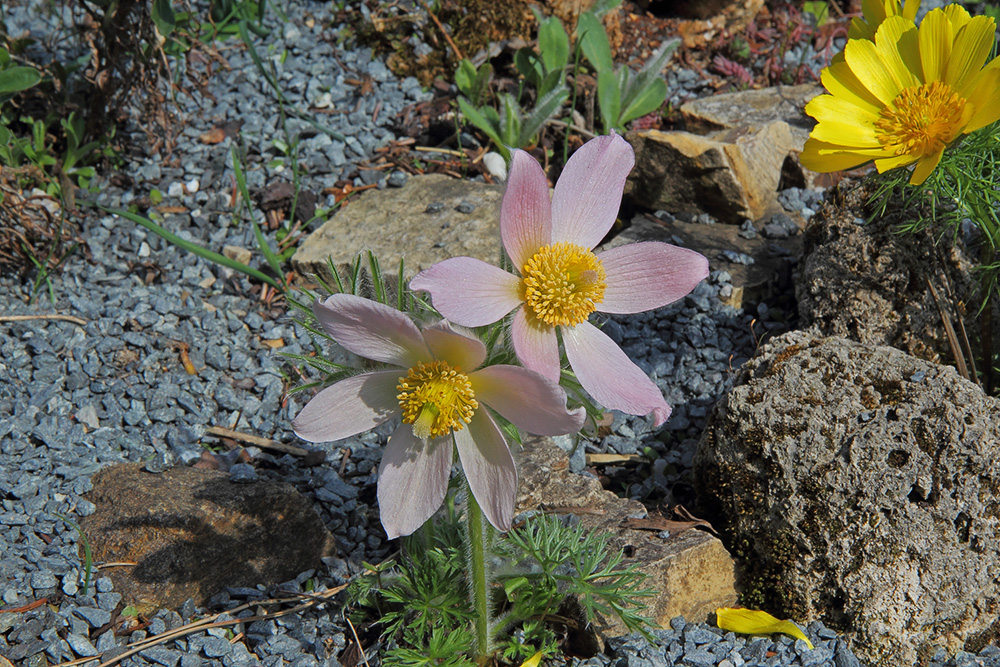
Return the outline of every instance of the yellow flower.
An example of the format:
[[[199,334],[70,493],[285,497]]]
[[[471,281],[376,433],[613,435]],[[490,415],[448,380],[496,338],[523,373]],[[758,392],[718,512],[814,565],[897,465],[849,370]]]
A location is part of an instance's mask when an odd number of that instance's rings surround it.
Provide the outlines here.
[[[901,16],[910,21],[914,21],[920,5],[920,0],[907,0],[901,5],[899,0],[862,0],[862,10],[863,18],[859,17],[852,18],[848,33],[848,39],[866,39],[870,41],[874,41],[876,30],[887,17],[894,16]]]
[[[992,49],[995,31],[994,19],[983,16],[971,17],[960,5],[929,11],[919,28],[901,16],[888,16],[877,30],[874,41],[849,40],[841,57],[822,72],[822,82],[830,94],[818,96],[806,105],[806,112],[818,121],[801,155],[802,164],[813,171],[830,172],[853,168],[873,160],[879,172],[916,163],[909,183],[916,185],[923,183],[937,165],[945,148],[961,136],[1000,120],[1000,56],[983,67]]]

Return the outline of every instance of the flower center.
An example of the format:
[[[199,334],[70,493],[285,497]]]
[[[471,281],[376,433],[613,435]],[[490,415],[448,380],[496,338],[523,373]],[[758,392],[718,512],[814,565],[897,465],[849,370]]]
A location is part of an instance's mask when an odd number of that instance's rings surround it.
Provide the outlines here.
[[[420,363],[409,369],[408,374],[399,381],[397,399],[402,410],[402,422],[412,424],[414,435],[422,439],[438,437],[462,429],[469,422],[479,405],[467,376],[443,361],[433,361],[428,363]]]
[[[880,114],[880,118],[875,124],[879,141],[884,147],[896,147],[896,155],[908,154],[922,156],[937,153],[953,141],[960,134],[971,118],[973,110],[960,95],[944,82],[936,81],[904,89]]]
[[[541,247],[522,268],[521,296],[531,313],[538,319],[550,325],[573,326],[585,321],[603,299],[606,287],[606,274],[600,261],[594,253],[579,246],[568,243],[557,243]]]

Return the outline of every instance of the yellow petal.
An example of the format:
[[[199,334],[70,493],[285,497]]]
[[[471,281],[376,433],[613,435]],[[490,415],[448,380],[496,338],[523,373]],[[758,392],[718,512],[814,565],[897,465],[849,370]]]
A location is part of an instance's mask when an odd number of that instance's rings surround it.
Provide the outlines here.
[[[521,667],[538,667],[539,664],[542,657],[542,653],[543,652],[539,651],[530,658],[521,664]]]
[[[974,112],[963,131],[967,133],[975,131],[1000,119],[1000,68],[995,67],[983,71],[977,79],[977,83],[968,96],[968,102],[973,106]]]
[[[952,24],[943,11],[938,8],[928,13],[919,27],[919,45],[924,84],[943,79],[951,52],[954,36]]]
[[[971,20],[971,16],[965,8],[958,4],[951,4],[943,9],[946,16],[952,25],[953,30],[957,31]]]
[[[920,5],[920,0],[905,0],[902,10],[902,17],[914,22]]]
[[[800,163],[809,170],[820,173],[827,173],[852,169],[870,161],[871,158],[846,152],[828,153],[822,153],[807,142],[799,157]]]
[[[992,18],[984,16],[977,16],[971,20],[957,33],[944,79],[952,88],[959,89],[970,79],[974,77],[982,68],[993,47],[996,25]]]
[[[880,147],[881,143],[875,133],[874,125],[847,122],[825,121],[819,123],[809,135],[820,141],[827,142],[851,148]]]
[[[887,70],[880,54],[874,43],[864,40],[849,40],[844,51],[846,61],[852,71],[862,85],[884,105],[888,104],[896,97],[900,90],[892,76]]]
[[[919,158],[915,155],[911,154],[904,154],[902,155],[894,156],[875,160],[875,165],[880,173],[885,173],[886,171],[911,164]]]
[[[832,95],[842,98],[877,115],[884,108],[884,104],[867,90],[854,74],[845,60],[834,58],[832,64],[823,70],[821,77],[822,83]]]
[[[746,634],[758,635],[779,633],[786,634],[805,641],[808,647],[812,649],[813,645],[800,628],[790,621],[781,621],[766,612],[746,609],[728,608],[720,608],[716,610],[717,624],[720,629]]]
[[[886,19],[879,28],[876,34],[875,44],[883,59],[886,68],[896,83],[899,91],[920,84],[921,69],[917,28],[913,23],[899,16],[893,16]]]
[[[943,153],[943,149],[933,154],[922,157],[918,162],[911,176],[909,183],[912,185],[921,185],[933,171],[939,162]]]
[[[878,114],[871,111],[869,107],[859,107],[849,100],[829,95],[821,95],[812,99],[805,107],[805,112],[820,122],[844,122],[852,124],[863,124],[871,126],[878,120]]]

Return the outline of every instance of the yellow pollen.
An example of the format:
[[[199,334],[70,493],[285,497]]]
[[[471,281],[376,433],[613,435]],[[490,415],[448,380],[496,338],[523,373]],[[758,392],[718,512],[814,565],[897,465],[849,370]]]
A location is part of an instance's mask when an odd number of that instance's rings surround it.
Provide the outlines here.
[[[944,82],[935,81],[930,83],[904,89],[880,114],[879,120],[875,122],[876,132],[879,142],[886,147],[895,147],[897,155],[927,156],[939,152],[957,138],[972,117],[973,109],[963,98]]]
[[[532,315],[549,325],[573,326],[585,321],[603,299],[606,288],[606,275],[601,262],[594,253],[574,244],[563,242],[544,246],[537,251],[522,268],[521,297]]]
[[[467,375],[443,361],[434,361],[427,363],[419,363],[410,369],[405,377],[401,377],[397,386],[399,393],[397,397],[402,413],[402,423],[412,424],[414,435],[422,439],[438,437],[464,428],[479,406]]]

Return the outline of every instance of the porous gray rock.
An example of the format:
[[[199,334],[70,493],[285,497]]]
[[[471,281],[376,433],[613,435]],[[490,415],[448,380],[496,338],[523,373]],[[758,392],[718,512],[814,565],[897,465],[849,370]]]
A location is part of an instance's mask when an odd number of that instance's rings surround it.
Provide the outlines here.
[[[913,222],[913,209],[907,209],[907,220],[893,210],[867,224],[872,188],[853,182],[846,182],[828,194],[826,202],[806,227],[799,277],[795,287],[802,327],[827,336],[842,336],[869,345],[890,345],[922,358],[934,361],[953,359],[938,304],[928,283],[933,284],[942,306],[949,311],[953,304],[964,301],[972,316],[976,311],[975,281],[970,272],[970,263],[961,248],[939,229],[925,229],[912,234],[899,234],[900,222]],[[955,313],[949,313],[949,319],[957,322]]]
[[[854,651],[874,665],[909,665],[926,662],[939,647],[977,651],[994,636],[1000,599],[1000,473],[1000,404],[948,367],[932,364],[888,347],[862,345],[840,338],[823,338],[799,331],[776,337],[743,367],[730,393],[716,406],[696,454],[695,471],[705,516],[722,531],[740,567],[741,602],[804,623],[816,619],[851,635]]]

